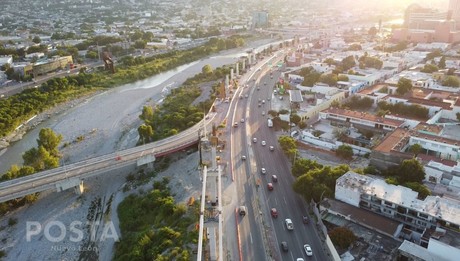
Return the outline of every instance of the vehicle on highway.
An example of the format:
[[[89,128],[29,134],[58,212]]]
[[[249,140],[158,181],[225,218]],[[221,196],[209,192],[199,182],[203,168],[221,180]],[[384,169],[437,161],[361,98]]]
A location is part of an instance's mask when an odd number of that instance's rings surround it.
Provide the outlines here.
[[[272,191],[274,188],[272,183],[268,183],[267,185],[267,189],[270,191]]]
[[[234,122],[234,126],[233,124],[234,127],[238,127],[238,122]]]
[[[277,94],[277,90],[274,90],[274,94]]]
[[[264,86],[265,85],[268,83],[264,82]]]
[[[308,224],[309,222],[309,220],[307,216],[303,216],[302,219],[302,220],[304,224]]]
[[[258,103],[258,107],[261,107],[261,103]]]
[[[244,155],[240,158],[242,158],[242,160],[246,160],[246,156]]]
[[[245,94],[245,98],[248,98],[248,94]]]
[[[268,96],[267,101],[270,101],[272,99],[269,97]]]
[[[295,228],[294,227],[291,219],[285,219],[285,224],[287,229],[291,231]]]
[[[238,209],[239,215],[244,216],[246,215],[247,211],[247,210],[246,206],[240,206]]]
[[[265,100],[262,100],[262,104],[265,104]]]
[[[262,99],[258,98],[258,102],[261,102],[261,100]]]
[[[261,87],[257,86],[257,90],[260,90],[260,88]]]
[[[253,142],[256,143],[257,142],[257,138],[253,138]]]
[[[278,213],[276,208],[272,208],[270,212],[272,217],[275,218],[279,217],[278,216]]]
[[[282,100],[283,100],[283,96],[279,96],[279,99]]]
[[[269,146],[270,151],[274,151],[274,146]]]
[[[262,111],[262,116],[265,116],[265,111]]]
[[[266,174],[266,169],[265,168],[261,168],[261,172],[262,174]]]
[[[241,122],[244,123],[245,121],[244,117],[243,119],[242,117]]]
[[[297,258],[296,261],[304,261],[304,259],[302,258]]]
[[[241,99],[244,97],[241,95],[238,97]]]
[[[288,252],[289,248],[288,250],[288,246],[287,242],[283,241],[282,243],[281,241],[281,248],[284,252]]]
[[[272,175],[271,177],[273,182],[278,182],[278,179],[276,175]]]
[[[261,143],[263,147],[264,146],[266,145],[266,141],[262,141]]]
[[[313,254],[312,250],[309,244],[305,244],[304,247],[305,252],[307,256],[312,256]]]

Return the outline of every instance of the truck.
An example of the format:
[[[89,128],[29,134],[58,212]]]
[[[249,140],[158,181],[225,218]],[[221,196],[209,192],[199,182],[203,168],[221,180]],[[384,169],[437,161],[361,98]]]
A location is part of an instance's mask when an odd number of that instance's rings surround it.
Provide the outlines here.
[[[268,119],[267,122],[269,128],[273,127],[273,123],[272,119]]]

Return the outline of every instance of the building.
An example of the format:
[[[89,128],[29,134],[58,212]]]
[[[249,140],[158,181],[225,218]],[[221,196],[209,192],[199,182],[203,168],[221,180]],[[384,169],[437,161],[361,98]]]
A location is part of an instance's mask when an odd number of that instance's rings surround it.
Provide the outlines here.
[[[269,15],[267,11],[257,11],[253,13],[253,28],[269,27]]]
[[[66,56],[62,57],[53,57],[52,59],[41,62],[35,63],[33,66],[33,72],[35,78],[38,75],[42,75],[53,71],[66,68],[68,66],[73,63],[73,61],[72,56]]]
[[[460,249],[454,247],[434,239],[430,238],[427,249],[409,241],[405,240],[398,249],[397,254],[396,260],[419,261],[433,260],[440,261],[446,261],[457,260],[460,255]]]
[[[418,192],[412,190],[404,186],[387,184],[385,180],[358,174],[352,171],[349,171],[336,180],[335,195],[336,199],[351,205],[385,216],[402,223],[403,226],[399,234],[399,238],[412,241],[427,247],[430,237],[441,237],[447,230],[458,231],[460,227],[460,201],[451,198],[435,196],[427,196],[424,200],[418,199]]]
[[[0,66],[2,66],[6,64],[10,64],[10,66],[13,62],[13,57],[11,56],[0,56]]]

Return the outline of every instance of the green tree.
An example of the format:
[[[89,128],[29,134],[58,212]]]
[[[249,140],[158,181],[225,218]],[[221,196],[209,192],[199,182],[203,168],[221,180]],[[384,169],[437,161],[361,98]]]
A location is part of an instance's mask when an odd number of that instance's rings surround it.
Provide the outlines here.
[[[44,149],[49,152],[52,156],[57,157],[59,156],[58,147],[63,138],[61,134],[56,134],[52,129],[48,128],[42,128],[39,133],[39,137],[37,141],[38,146],[43,146]]]
[[[138,131],[140,138],[140,143],[144,144],[150,142],[152,137],[153,137],[153,129],[151,125],[150,125],[143,124],[139,126]]]
[[[344,159],[350,160],[351,159],[352,159],[353,154],[353,150],[351,146],[344,144],[338,147],[336,151],[336,155]]]
[[[146,41],[142,40],[137,40],[136,42],[135,40],[134,47],[137,49],[145,49],[146,45]]]
[[[322,76],[321,74],[319,81],[328,84],[330,86],[336,86],[337,82],[337,75],[335,74],[323,74]]]
[[[203,66],[202,69],[202,73],[206,75],[212,74],[213,70],[211,66],[211,65],[208,64],[208,65]]]
[[[32,41],[33,42],[37,44],[41,43],[41,40],[39,36],[35,36]]]
[[[291,122],[297,125],[301,121],[301,117],[297,114],[291,114],[290,119]]]
[[[337,227],[333,229],[328,233],[330,238],[334,245],[339,247],[343,249],[346,249],[351,245],[357,240],[357,238],[352,231],[345,227]]]
[[[309,159],[301,158],[297,158],[292,167],[292,175],[296,177],[297,177],[301,176],[305,174],[309,171],[314,169],[318,169],[323,167],[323,166],[315,161]]]
[[[356,64],[355,60],[353,56],[349,56],[345,58],[344,58],[341,63],[343,71],[347,71],[356,65]]]
[[[289,158],[294,159],[294,158],[297,154],[297,146],[294,138],[293,138],[289,136],[280,136],[278,139],[278,141],[283,151]]]
[[[438,67],[442,69],[445,69],[446,65],[446,60],[445,56],[442,56],[438,64]]]
[[[398,179],[400,183],[411,182],[416,182],[420,183],[424,180],[425,176],[425,172],[423,167],[420,162],[416,159],[414,158],[415,159],[404,160],[399,167],[398,172]]]
[[[423,200],[428,196],[431,195],[431,191],[425,185],[415,182],[407,182],[403,184],[405,185],[404,186],[409,188],[417,192],[418,192],[418,199]]]
[[[410,151],[413,155],[414,154],[415,157],[422,151],[423,147],[419,144],[414,144],[409,147],[409,153]]]
[[[151,124],[152,119],[153,121],[154,113],[153,108],[150,106],[144,106],[141,115],[138,117],[142,120],[148,124]]]
[[[370,27],[368,31],[368,35],[371,35],[369,36],[374,37],[378,32],[377,28],[375,26],[371,26],[373,27]]]
[[[39,171],[54,168],[59,166],[59,158],[57,157],[52,156],[43,146],[39,146],[37,150],[37,148],[32,148],[24,153],[23,155],[24,165],[33,167],[36,171]]]
[[[342,75],[344,74],[340,75],[337,77],[337,81],[349,81],[349,77],[346,75]]]
[[[427,73],[431,73],[436,72],[439,70],[438,66],[437,66],[433,64],[425,64],[423,68],[422,67],[421,72]]]
[[[412,84],[411,80],[407,79],[408,78],[401,77],[398,82],[397,86],[397,90],[396,91],[399,95],[403,95],[410,91],[412,88],[413,87]]]
[[[347,50],[352,51],[357,51],[362,50],[362,46],[359,44],[353,44],[349,46]]]
[[[458,87],[460,86],[460,82],[458,78],[458,77],[450,75],[451,76],[447,76],[442,82],[443,87],[444,86],[453,87]]]
[[[99,57],[98,52],[94,51],[88,51],[85,56],[86,58],[91,59],[98,59]]]
[[[336,61],[335,60],[331,58],[328,58],[323,61],[323,62],[329,65],[329,66],[334,65],[336,65]]]

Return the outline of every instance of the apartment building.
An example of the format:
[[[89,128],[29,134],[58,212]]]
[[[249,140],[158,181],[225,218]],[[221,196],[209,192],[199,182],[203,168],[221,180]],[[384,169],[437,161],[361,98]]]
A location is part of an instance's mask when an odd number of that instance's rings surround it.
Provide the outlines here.
[[[349,171],[336,180],[335,197],[336,199],[351,205],[385,216],[402,223],[403,225],[399,234],[399,238],[416,242],[426,247],[430,237],[441,237],[448,230],[458,231],[460,227],[460,201],[445,197],[433,196],[429,196],[422,200],[418,199],[418,193],[406,187],[387,184],[384,180],[364,175],[358,174],[352,171]]]

